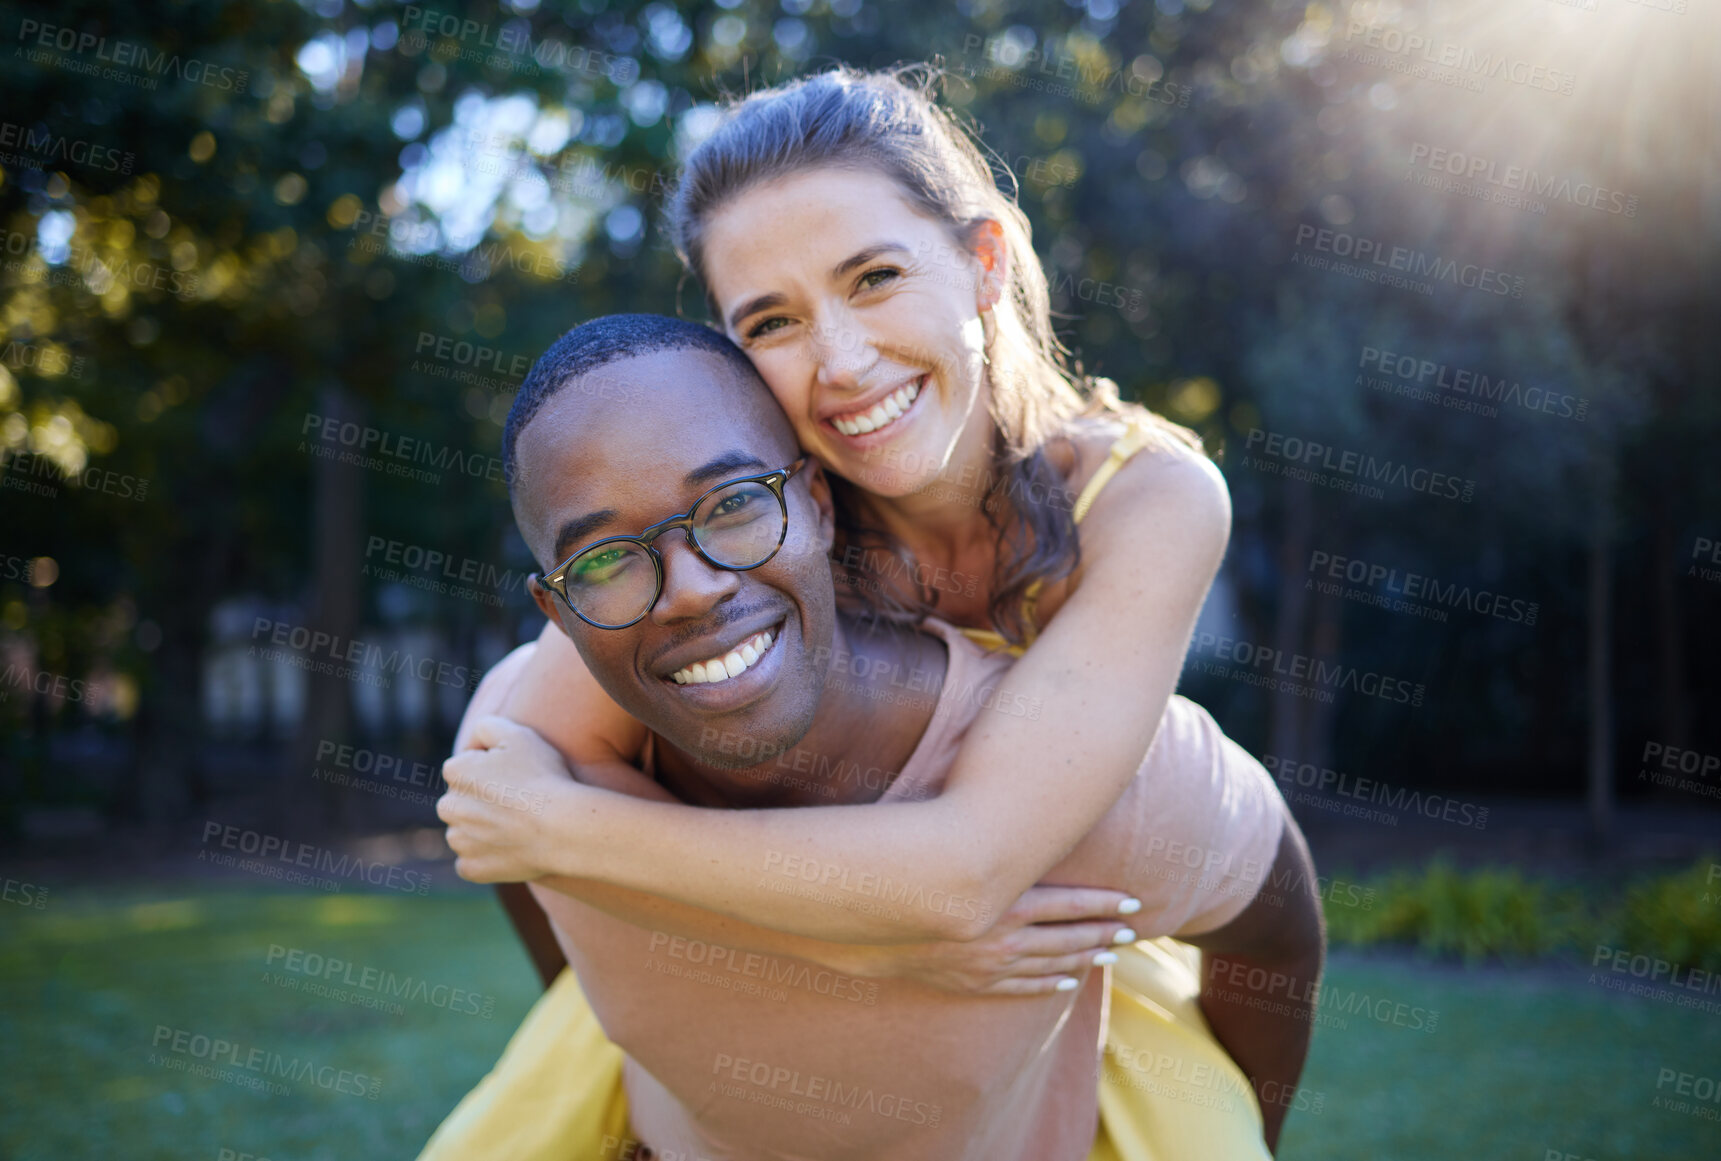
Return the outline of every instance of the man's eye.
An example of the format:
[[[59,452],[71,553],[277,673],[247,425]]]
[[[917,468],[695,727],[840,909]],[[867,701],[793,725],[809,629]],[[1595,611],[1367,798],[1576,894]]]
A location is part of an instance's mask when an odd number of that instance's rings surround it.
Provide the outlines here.
[[[624,546],[592,553],[580,558],[571,570],[572,578],[583,584],[600,583],[611,578],[624,569],[633,554]]]

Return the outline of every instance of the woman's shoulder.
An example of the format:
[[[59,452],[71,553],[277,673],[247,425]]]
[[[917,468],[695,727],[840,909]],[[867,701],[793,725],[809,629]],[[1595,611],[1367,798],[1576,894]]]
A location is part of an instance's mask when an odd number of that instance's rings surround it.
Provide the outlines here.
[[[1209,505],[1215,498],[1224,499],[1228,517],[1228,492],[1218,468],[1204,452],[1199,435],[1135,403],[1116,403],[1109,407],[1071,419],[1061,433],[1072,466],[1065,475],[1072,505],[1089,490],[1109,460],[1116,458],[1119,464],[1088,499],[1096,519],[1102,510],[1138,507],[1143,502]]]

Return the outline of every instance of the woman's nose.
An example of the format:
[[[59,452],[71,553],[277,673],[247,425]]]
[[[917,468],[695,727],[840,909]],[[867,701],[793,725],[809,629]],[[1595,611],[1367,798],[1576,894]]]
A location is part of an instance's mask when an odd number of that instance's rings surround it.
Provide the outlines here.
[[[814,330],[814,355],[817,365],[817,377],[822,386],[856,389],[875,358],[866,335],[848,319],[820,323]]]

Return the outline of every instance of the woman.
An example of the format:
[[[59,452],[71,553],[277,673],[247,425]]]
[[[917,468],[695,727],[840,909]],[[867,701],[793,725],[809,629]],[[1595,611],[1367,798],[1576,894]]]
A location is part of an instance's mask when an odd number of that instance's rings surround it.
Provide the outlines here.
[[[669,211],[678,252],[704,286],[714,319],[747,354],[793,422],[799,441],[836,476],[848,589],[886,618],[912,619],[931,610],[987,645],[1019,653],[1009,684],[1021,703],[1049,708],[1030,717],[988,713],[970,732],[940,797],[904,806],[721,812],[601,794],[602,834],[581,821],[591,810],[549,818],[486,816],[458,793],[443,801],[462,876],[490,882],[566,874],[754,921],[799,939],[843,946],[974,940],[988,923],[931,911],[894,917],[827,906],[760,884],[757,851],[816,846],[826,861],[979,901],[978,915],[1003,915],[1101,818],[1136,772],[1166,712],[1201,712],[1172,696],[1194,623],[1229,538],[1229,504],[1223,480],[1189,432],[1115,401],[1106,383],[1072,377],[1050,327],[1048,293],[1023,212],[998,187],[980,150],[928,96],[901,76],[840,69],[746,98],[690,157]],[[597,770],[637,753],[643,729],[601,695],[563,634],[548,630],[528,659],[505,713],[541,732],[574,763]],[[1202,1041],[1235,1071],[1192,1008],[1193,977],[1169,984],[1166,947],[1129,948],[1118,968],[1178,1017],[1132,1032]],[[1070,956],[1045,958],[995,990],[1048,990],[1076,970]],[[556,998],[559,1026],[591,1028],[571,987]],[[869,562],[896,559],[917,565],[876,575]],[[1274,1141],[1283,1110],[1267,1109],[1266,1138]],[[1095,1145],[1096,1158],[1123,1146],[1106,1134]],[[1170,1123],[1188,1110],[1166,1107],[1153,1114]]]

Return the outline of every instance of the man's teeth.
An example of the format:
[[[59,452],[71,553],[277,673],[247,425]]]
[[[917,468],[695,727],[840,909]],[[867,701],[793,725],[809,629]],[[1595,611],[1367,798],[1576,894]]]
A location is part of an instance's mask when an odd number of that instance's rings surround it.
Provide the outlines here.
[[[875,405],[870,411],[856,415],[832,418],[832,424],[843,434],[851,436],[875,431],[889,425],[902,415],[917,396],[919,391],[919,381],[907,385]]]
[[[775,640],[771,632],[763,631],[749,638],[736,648],[718,657],[686,666],[671,675],[676,684],[697,684],[721,682],[738,676],[756,663]]]

